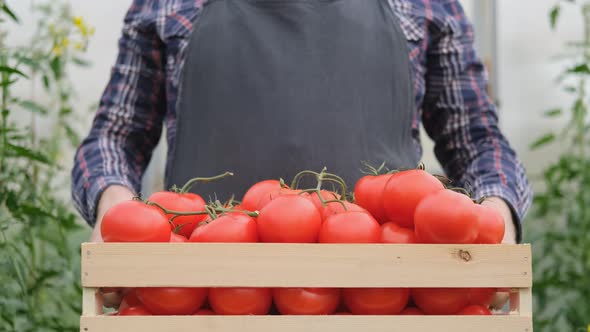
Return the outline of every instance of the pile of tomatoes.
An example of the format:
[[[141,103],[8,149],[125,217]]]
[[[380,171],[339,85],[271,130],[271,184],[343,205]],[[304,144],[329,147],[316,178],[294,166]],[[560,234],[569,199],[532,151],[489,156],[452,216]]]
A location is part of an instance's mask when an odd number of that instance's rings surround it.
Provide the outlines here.
[[[500,243],[504,234],[504,221],[500,214],[488,207],[478,204],[465,194],[448,188],[436,177],[421,169],[413,169],[384,174],[366,175],[357,182],[353,193],[349,193],[343,179],[324,170],[320,172],[305,171],[297,175],[289,187],[281,180],[265,180],[252,185],[240,202],[213,202],[208,205],[201,196],[187,191],[189,185],[180,190],[156,192],[145,201],[135,200],[123,202],[111,208],[102,219],[101,234],[105,242],[243,242],[286,243],[384,243],[493,244]],[[180,288],[161,288],[139,288],[127,290],[119,309],[119,315],[204,315],[208,314],[231,315],[262,315],[266,314],[301,315],[349,314],[380,315],[453,314],[490,315],[488,308],[497,289],[485,288],[343,288]],[[298,189],[302,176],[316,179],[317,186],[309,189]],[[339,192],[325,189],[326,184],[335,184]]]

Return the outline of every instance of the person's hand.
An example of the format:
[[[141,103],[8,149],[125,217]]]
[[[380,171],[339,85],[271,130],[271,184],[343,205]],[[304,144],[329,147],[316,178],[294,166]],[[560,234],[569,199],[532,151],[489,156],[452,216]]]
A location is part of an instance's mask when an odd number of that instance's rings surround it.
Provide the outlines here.
[[[102,242],[102,239],[100,231],[103,216],[111,207],[123,201],[130,200],[135,196],[133,192],[126,187],[118,185],[113,185],[106,188],[103,192],[101,196],[98,204],[96,217],[96,221],[90,240],[92,242]]]
[[[496,197],[492,197],[485,199],[482,203],[482,205],[486,205],[491,207],[497,210],[502,216],[504,220],[505,224],[505,232],[504,237],[502,241],[503,244],[516,244],[516,227],[513,219],[511,210],[507,204],[503,199]],[[495,295],[491,305],[492,309],[500,310],[504,307],[510,296],[509,292],[497,292]]]
[[[103,216],[111,207],[123,201],[133,199],[134,193],[126,187],[117,185],[111,185],[102,194],[97,209],[97,218],[90,240],[92,242],[103,242],[100,230]],[[112,288],[101,288],[100,290],[103,300],[103,306],[111,308],[118,308],[126,289]]]

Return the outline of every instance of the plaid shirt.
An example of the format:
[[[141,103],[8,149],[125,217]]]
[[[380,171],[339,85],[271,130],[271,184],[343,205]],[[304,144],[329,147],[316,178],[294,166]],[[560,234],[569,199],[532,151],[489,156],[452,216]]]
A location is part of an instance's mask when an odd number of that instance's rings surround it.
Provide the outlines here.
[[[394,12],[399,18],[408,43],[414,83],[416,107],[412,131],[420,154],[419,127],[422,123],[435,144],[435,154],[449,177],[458,185],[469,185],[476,197],[489,196],[501,197],[511,206],[517,220],[521,219],[530,205],[532,194],[523,168],[509,144],[498,128],[497,110],[486,93],[486,72],[474,50],[473,30],[458,0],[390,0]],[[90,132],[77,151],[72,175],[73,179],[72,190],[75,204],[85,219],[93,225],[98,198],[107,186],[118,183],[140,192],[141,179],[165,125],[170,151],[174,147],[176,124],[175,107],[184,55],[193,25],[201,10],[201,0],[134,0],[125,18],[122,36],[119,41],[119,53]]]

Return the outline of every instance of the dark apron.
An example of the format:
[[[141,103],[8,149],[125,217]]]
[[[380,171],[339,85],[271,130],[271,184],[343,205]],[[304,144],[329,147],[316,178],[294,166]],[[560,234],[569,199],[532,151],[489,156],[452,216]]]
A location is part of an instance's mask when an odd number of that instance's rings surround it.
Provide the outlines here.
[[[272,178],[290,180],[298,171],[306,169],[318,171],[323,167],[341,176],[352,186],[361,175],[361,160],[377,166],[385,161],[390,167],[416,167],[418,157],[411,135],[414,99],[406,38],[387,0],[209,0],[195,24],[187,52],[181,81],[177,114],[177,135],[171,162],[167,169],[166,186],[183,184],[187,179],[197,176],[210,176],[227,171],[235,172],[234,177],[194,188],[204,196],[225,199],[232,193],[241,196],[249,186],[260,180]]]

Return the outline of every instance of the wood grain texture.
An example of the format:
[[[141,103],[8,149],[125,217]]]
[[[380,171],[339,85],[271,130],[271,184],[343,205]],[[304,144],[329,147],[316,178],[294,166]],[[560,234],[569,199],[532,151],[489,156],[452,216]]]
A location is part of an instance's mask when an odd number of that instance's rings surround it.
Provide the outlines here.
[[[102,297],[97,293],[98,289],[94,288],[83,288],[82,299],[82,303],[83,315],[88,316],[96,316],[102,314]]]
[[[324,332],[328,331],[347,332],[424,332],[441,331],[464,332],[532,332],[532,321],[530,317],[508,316],[338,316],[167,316],[139,316],[111,317],[102,316],[98,317],[81,317],[81,332],[113,332],[130,331],[153,332],[239,332]]]
[[[317,244],[159,243],[87,243],[82,245],[82,284],[86,287],[115,286],[140,287],[173,286],[181,287],[194,286],[227,287],[235,286],[266,287],[517,287],[532,287],[531,250],[530,245],[461,245]]]

